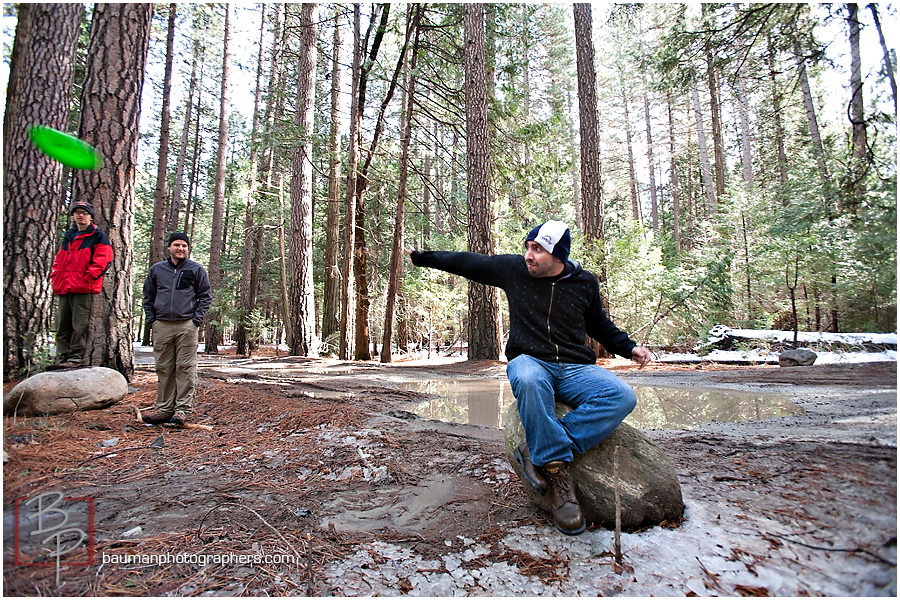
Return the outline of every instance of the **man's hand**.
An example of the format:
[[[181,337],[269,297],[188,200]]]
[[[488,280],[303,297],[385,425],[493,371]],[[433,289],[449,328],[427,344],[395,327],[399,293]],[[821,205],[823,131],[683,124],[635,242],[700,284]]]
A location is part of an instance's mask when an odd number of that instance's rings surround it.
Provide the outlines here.
[[[636,346],[632,351],[632,360],[640,364],[639,368],[644,368],[642,367],[649,363],[652,358],[650,350],[644,347],[640,346]]]

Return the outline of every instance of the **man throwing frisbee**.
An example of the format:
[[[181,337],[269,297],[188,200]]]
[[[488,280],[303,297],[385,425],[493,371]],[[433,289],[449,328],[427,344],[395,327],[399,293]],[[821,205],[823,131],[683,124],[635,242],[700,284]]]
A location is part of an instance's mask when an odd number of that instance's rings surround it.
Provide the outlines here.
[[[56,368],[72,368],[82,366],[85,362],[90,322],[94,298],[102,289],[103,277],[112,259],[112,248],[108,238],[93,222],[94,208],[90,202],[78,201],[71,204],[69,213],[73,220],[73,226],[65,232],[61,246],[54,260],[50,276],[53,292],[58,298],[59,308],[57,321],[56,358]]]
[[[510,330],[506,351],[508,362],[507,371],[527,440],[515,450],[515,456],[522,466],[527,482],[541,493],[551,495],[553,522],[562,533],[574,536],[585,531],[585,521],[567,468],[577,454],[583,454],[607,438],[636,405],[636,394],[624,381],[596,364],[595,352],[586,345],[586,334],[600,342],[611,352],[631,359],[643,366],[651,359],[650,351],[634,342],[610,320],[603,309],[596,277],[568,258],[571,244],[570,231],[564,222],[548,221],[531,230],[525,239],[525,255],[484,255],[467,252],[409,252],[414,266],[435,268],[503,289],[509,305]],[[555,414],[556,400],[574,409],[560,419]]]

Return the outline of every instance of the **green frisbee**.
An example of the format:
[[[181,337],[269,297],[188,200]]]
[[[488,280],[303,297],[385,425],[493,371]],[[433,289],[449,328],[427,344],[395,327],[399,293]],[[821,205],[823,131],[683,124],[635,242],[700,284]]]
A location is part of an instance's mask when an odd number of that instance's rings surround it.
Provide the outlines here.
[[[29,131],[30,138],[37,148],[50,157],[66,166],[76,169],[93,170],[101,168],[104,163],[103,157],[95,148],[83,141],[73,136],[51,128],[40,126],[33,126]]]

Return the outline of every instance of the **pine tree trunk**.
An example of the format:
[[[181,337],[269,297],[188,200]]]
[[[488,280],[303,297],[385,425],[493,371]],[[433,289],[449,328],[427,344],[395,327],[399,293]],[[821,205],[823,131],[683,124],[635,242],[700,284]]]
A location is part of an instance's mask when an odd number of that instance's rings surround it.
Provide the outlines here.
[[[244,222],[240,296],[241,308],[239,320],[235,330],[236,354],[241,355],[250,355],[254,345],[249,338],[249,332],[255,296],[252,289],[252,270],[254,254],[256,191],[258,163],[259,127],[260,117],[259,113],[262,94],[262,80],[266,7],[263,3],[261,15],[253,115],[251,127],[250,162],[247,185],[247,199]]]
[[[678,181],[675,141],[675,130],[673,110],[673,103],[670,90],[667,90],[667,106],[669,130],[670,175],[672,194],[673,226],[673,233],[675,244],[676,252],[680,254],[682,250],[681,229],[681,206]]]
[[[174,56],[174,39],[177,4],[171,3],[169,7],[167,41],[161,112],[159,151],[154,199],[153,223],[150,244],[149,267],[164,258],[167,194],[166,185],[167,181],[170,125],[170,109],[172,72]]]
[[[464,48],[468,185],[467,190],[468,218],[467,238],[469,251],[485,254],[493,254],[495,249],[492,228],[494,220],[490,182],[491,174],[487,103],[487,84],[485,68],[484,17],[483,5],[467,3],[464,7]],[[499,294],[496,288],[470,282],[468,297],[469,312],[468,351],[468,360],[495,360],[499,358],[500,349],[499,330]]]
[[[629,188],[632,210],[632,216],[635,221],[641,220],[638,192],[638,184],[636,176],[629,108],[628,100],[625,92],[624,81],[621,88],[624,113],[624,126],[626,138],[626,146],[629,177]]]
[[[177,6],[174,2],[169,7],[167,43],[162,100],[159,147],[152,227],[149,248],[148,269],[164,258],[165,238],[166,231],[167,197],[166,187],[168,163],[170,120],[170,107],[172,70],[174,55],[174,34]],[[145,323],[142,339],[142,345],[146,346],[150,344],[151,332],[151,324]]]
[[[597,105],[596,72],[594,66],[594,50],[592,32],[591,4],[585,3],[574,3],[573,8],[575,32],[581,151],[581,200],[583,233],[587,241],[604,240],[604,231],[602,199],[599,124]]]
[[[267,136],[273,135],[275,127],[275,121],[281,116],[284,96],[283,84],[284,40],[285,35],[284,12],[285,3],[275,3],[276,13],[273,31],[273,44],[271,52],[271,60],[268,91],[264,121]],[[274,186],[274,168],[275,144],[268,144],[267,155],[260,166],[260,179],[265,181],[266,187],[271,191]]]
[[[700,155],[700,166],[704,189],[706,194],[708,210],[710,214],[716,214],[716,192],[712,178],[712,171],[709,156],[707,142],[699,100],[699,96],[697,88],[696,81],[692,79],[691,92],[692,101],[695,115],[695,119]]]
[[[332,58],[330,131],[329,140],[329,175],[328,202],[326,214],[326,234],[324,264],[324,275],[321,338],[327,340],[338,331],[340,324],[339,318],[340,308],[340,269],[339,264],[340,218],[340,181],[341,173],[340,144],[338,127],[340,122],[339,108],[340,90],[340,56],[341,40],[339,19],[341,11],[340,7],[335,4]]]
[[[353,278],[353,249],[355,245],[356,213],[356,184],[358,176],[359,158],[359,133],[362,115],[360,111],[360,80],[362,72],[361,60],[362,54],[360,24],[360,6],[357,2],[354,6],[354,37],[351,84],[351,114],[348,159],[348,172],[345,196],[343,277],[341,291],[341,307],[339,357],[344,360],[349,359],[350,348],[349,333],[351,321],[350,315],[351,289],[351,282]]]
[[[851,189],[854,207],[860,203],[865,190],[864,180],[868,165],[868,150],[861,67],[860,44],[860,26],[858,18],[858,4],[849,2],[846,6],[848,11],[849,36],[851,60],[850,81],[851,98],[849,103],[852,132],[851,137],[852,142]]]
[[[437,143],[435,143],[435,150],[433,154],[430,148],[426,148],[425,153],[423,169],[423,183],[422,202],[423,228],[422,232],[424,240],[428,240],[431,235],[432,211],[432,205],[431,182],[434,181],[437,188],[437,175],[432,179],[432,171],[434,162],[432,157],[437,155]],[[434,134],[436,141],[439,133],[436,121],[434,124]]]
[[[285,222],[283,216],[285,212],[285,208],[283,180],[280,176],[278,191],[279,220],[278,231],[279,257],[279,287],[281,303],[281,316],[284,327],[284,334],[285,340],[289,343],[293,336],[293,321],[291,313],[289,270],[287,266],[287,255],[285,235]]]
[[[787,158],[785,148],[785,133],[781,115],[782,110],[781,105],[781,94],[779,90],[775,62],[776,50],[771,35],[768,39],[768,59],[769,73],[772,86],[772,107],[774,123],[775,139],[779,180],[782,185],[786,184],[788,180],[787,165]],[[787,199],[786,195],[782,195],[782,204],[787,205]]]
[[[176,168],[169,213],[167,221],[167,230],[172,231],[178,230],[179,219],[181,210],[181,200],[184,177],[185,164],[187,160],[194,96],[197,86],[197,67],[200,55],[199,37],[195,34],[191,73],[188,91],[185,103],[185,113],[178,156],[176,162]]]
[[[315,356],[318,352],[318,342],[315,331],[315,308],[314,304],[312,218],[313,209],[312,138],[314,121],[316,57],[316,28],[315,24],[318,4],[312,3],[303,3],[300,17],[297,71],[298,75],[294,125],[301,138],[294,143],[292,151],[291,207],[291,233],[290,238],[291,278],[290,292],[292,335],[288,343],[291,356]]]
[[[577,156],[577,141],[575,133],[574,120],[572,112],[572,106],[571,91],[566,89],[566,106],[568,126],[568,134],[569,152],[572,158],[572,167],[571,171],[575,220],[575,227],[580,231],[584,231],[583,220],[583,213],[581,191],[580,170],[580,162]]]
[[[20,3],[18,7],[18,19],[11,58],[3,126],[3,275],[4,293],[3,298],[4,380],[29,372],[35,367],[36,358],[46,350],[50,331],[53,298],[49,283],[49,276],[58,239],[57,230],[58,217],[65,209],[61,201],[63,165],[41,153],[28,139],[28,128],[37,123],[59,130],[67,131],[75,69],[75,53],[83,8],[82,4],[36,4]]]
[[[356,289],[355,332],[354,360],[370,360],[372,357],[370,345],[369,312],[370,303],[368,285],[368,253],[365,235],[366,229],[366,206],[365,201],[368,183],[368,172],[374,158],[385,123],[387,110],[397,85],[400,73],[405,62],[405,56],[412,31],[409,20],[407,20],[406,33],[399,57],[376,119],[373,137],[356,181],[356,230],[354,236],[353,256],[354,264],[354,280]],[[359,105],[364,106],[365,91],[368,77],[387,29],[390,4],[383,4],[380,22],[360,78]]]
[[[799,40],[794,40],[795,59],[798,68],[799,82],[807,117],[808,127],[812,142],[813,151],[823,185],[823,194],[828,198],[831,188],[831,180],[825,159],[825,153],[820,134],[812,94],[810,87],[806,68],[805,59],[802,53]]]
[[[649,169],[651,208],[651,220],[654,236],[658,237],[659,233],[659,212],[654,165],[655,165],[651,124],[649,102],[646,90],[644,90],[643,95],[644,113],[646,126],[647,148],[647,152]]]
[[[225,238],[223,213],[225,208],[225,183],[227,160],[227,138],[228,130],[227,97],[229,81],[229,53],[231,6],[226,3],[223,43],[223,63],[221,77],[219,122],[217,148],[217,165],[213,206],[209,268],[209,276],[212,293],[214,298],[220,289],[223,276],[221,259],[224,252]],[[222,340],[222,331],[220,327],[218,311],[214,304],[207,317],[205,332],[205,353],[210,354],[218,354],[218,347]]]
[[[868,6],[872,15],[873,19],[878,35],[883,54],[883,65],[885,74],[890,83],[895,111],[897,110],[897,87],[893,65],[888,47],[885,42],[878,11],[875,3],[869,3]]]
[[[717,58],[712,51],[708,49],[707,77],[710,94],[711,119],[713,143],[713,165],[715,173],[715,189],[717,198],[725,194],[725,153],[722,120],[721,115],[721,106],[717,74]]]
[[[391,341],[393,330],[394,308],[396,297],[399,291],[403,267],[404,239],[404,209],[407,193],[407,183],[409,168],[409,149],[412,135],[413,115],[415,100],[416,71],[419,37],[419,24],[421,13],[421,4],[408,5],[408,13],[414,13],[413,24],[415,36],[407,70],[409,79],[404,87],[403,101],[404,113],[401,117],[402,127],[400,143],[401,151],[399,170],[398,193],[393,233],[389,280],[387,292],[382,348],[380,359],[382,363],[391,363]]]
[[[740,122],[741,132],[741,147],[743,175],[746,190],[749,192],[752,188],[754,184],[754,178],[752,162],[752,143],[749,122],[749,108],[748,95],[745,80],[743,73],[739,71],[737,75],[737,104]]]
[[[95,209],[95,222],[108,236],[112,246],[113,258],[104,278],[103,289],[94,302],[92,318],[92,342],[89,364],[115,369],[130,379],[133,373],[133,240],[137,153],[141,99],[153,8],[153,4],[97,4],[94,8],[83,91],[79,137],[99,150],[105,156],[105,167],[96,171],[76,171],[73,178],[73,201],[80,200],[91,202]]]

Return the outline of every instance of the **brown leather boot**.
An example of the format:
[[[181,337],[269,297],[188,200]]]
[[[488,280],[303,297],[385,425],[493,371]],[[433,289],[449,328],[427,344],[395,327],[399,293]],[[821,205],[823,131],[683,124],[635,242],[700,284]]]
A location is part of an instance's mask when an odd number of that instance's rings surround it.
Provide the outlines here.
[[[155,411],[155,412],[144,415],[142,417],[143,422],[150,424],[159,424],[169,422],[172,416],[171,414],[167,414],[160,411]]]
[[[559,531],[567,535],[577,535],[583,532],[586,527],[582,511],[574,492],[574,485],[567,469],[567,464],[561,461],[553,461],[543,466],[552,495],[551,500],[553,521]]]
[[[522,467],[525,480],[537,491],[542,495],[546,493],[548,485],[546,480],[540,470],[534,466],[530,459],[530,455],[527,444],[523,442],[514,451],[514,456]]]

